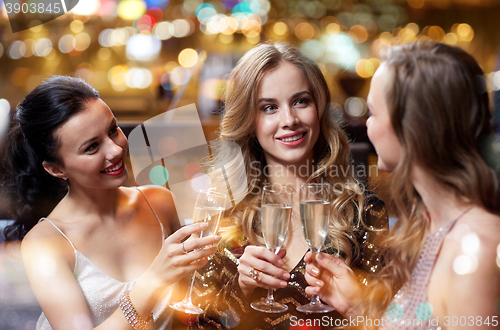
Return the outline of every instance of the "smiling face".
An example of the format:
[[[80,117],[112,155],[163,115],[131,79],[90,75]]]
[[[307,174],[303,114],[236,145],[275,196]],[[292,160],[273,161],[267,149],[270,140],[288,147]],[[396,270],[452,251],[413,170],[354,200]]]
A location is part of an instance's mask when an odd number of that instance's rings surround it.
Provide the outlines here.
[[[378,69],[371,80],[370,90],[367,99],[367,103],[371,114],[366,123],[368,136],[374,147],[378,156],[378,166],[382,171],[391,172],[398,164],[401,152],[401,145],[392,125],[388,105],[386,99],[387,91],[394,79],[393,74],[388,65],[383,63]]]
[[[284,62],[277,67],[265,74],[260,83],[258,95],[256,126],[255,135],[263,150],[268,165],[301,165],[314,158],[314,146],[319,137],[320,127],[316,106],[306,78],[302,71],[294,65],[288,62]]]
[[[116,119],[107,105],[100,99],[94,99],[87,103],[86,109],[73,116],[55,132],[60,142],[59,153],[62,163],[53,174],[59,177],[67,177],[72,189],[78,186],[93,189],[109,189],[116,188],[124,184],[127,179],[127,173],[124,161],[126,155],[127,141],[122,131],[117,126]]]

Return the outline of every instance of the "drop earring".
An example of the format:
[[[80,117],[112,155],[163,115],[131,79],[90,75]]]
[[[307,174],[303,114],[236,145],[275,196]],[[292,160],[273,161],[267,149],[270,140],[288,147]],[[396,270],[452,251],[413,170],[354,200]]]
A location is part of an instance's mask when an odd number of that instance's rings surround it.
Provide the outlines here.
[[[64,180],[66,181],[67,179],[68,178],[64,176],[63,179]]]

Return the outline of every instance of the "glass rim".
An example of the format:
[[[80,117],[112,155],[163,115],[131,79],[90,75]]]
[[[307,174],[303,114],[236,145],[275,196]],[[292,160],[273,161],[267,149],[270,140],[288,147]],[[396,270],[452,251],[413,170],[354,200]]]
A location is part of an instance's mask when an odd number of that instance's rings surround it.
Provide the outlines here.
[[[286,190],[290,190],[290,192],[295,192],[295,189],[289,185],[288,184],[284,185],[278,183],[270,184],[272,183],[267,183],[262,186],[262,190],[264,191],[264,190],[272,192],[282,192],[274,188],[274,186],[277,186],[281,188],[285,188],[285,192]]]

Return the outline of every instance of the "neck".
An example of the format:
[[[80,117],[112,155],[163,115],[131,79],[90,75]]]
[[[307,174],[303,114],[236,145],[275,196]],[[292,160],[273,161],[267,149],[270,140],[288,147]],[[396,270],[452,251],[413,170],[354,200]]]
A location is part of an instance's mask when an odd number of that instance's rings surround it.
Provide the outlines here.
[[[297,192],[300,186],[305,183],[308,178],[313,174],[314,168],[312,159],[307,159],[302,162],[294,164],[284,164],[278,163],[270,159],[266,159],[268,176],[270,183],[290,186]]]
[[[431,232],[435,232],[440,228],[444,226],[449,222],[454,220],[466,211],[470,207],[463,198],[461,198],[451,189],[439,183],[427,172],[418,165],[415,165],[412,171],[412,182],[419,195],[420,195],[430,217]]]
[[[98,214],[99,217],[114,216],[116,210],[119,191],[118,188],[110,189],[85,189],[70,187],[68,193],[65,197],[72,207],[75,213],[82,213],[85,215]]]

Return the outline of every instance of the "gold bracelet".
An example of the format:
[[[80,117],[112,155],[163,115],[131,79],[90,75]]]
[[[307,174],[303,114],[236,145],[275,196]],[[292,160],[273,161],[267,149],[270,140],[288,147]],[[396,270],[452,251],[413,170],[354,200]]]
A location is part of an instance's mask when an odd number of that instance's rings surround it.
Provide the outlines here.
[[[122,296],[121,296],[119,305],[125,317],[131,326],[136,330],[148,330],[152,329],[154,320],[153,319],[153,315],[151,312],[147,320],[143,319],[137,312],[132,303],[130,297],[130,290],[126,290]]]

